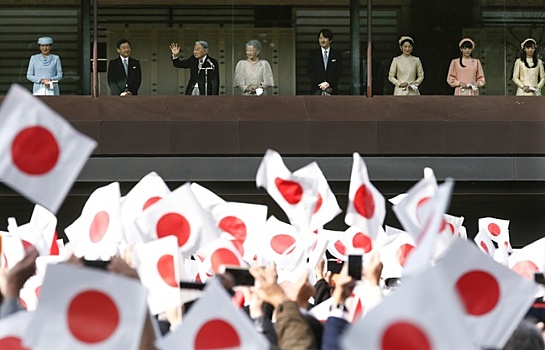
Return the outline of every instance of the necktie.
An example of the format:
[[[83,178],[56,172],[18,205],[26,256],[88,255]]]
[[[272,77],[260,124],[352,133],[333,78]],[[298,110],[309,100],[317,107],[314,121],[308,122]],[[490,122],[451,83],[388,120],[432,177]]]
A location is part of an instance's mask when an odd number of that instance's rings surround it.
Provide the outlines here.
[[[328,51],[326,50],[325,49],[323,58],[324,62],[324,69],[327,69],[328,59]]]
[[[123,64],[126,75],[128,75],[128,59],[126,58],[123,59]]]

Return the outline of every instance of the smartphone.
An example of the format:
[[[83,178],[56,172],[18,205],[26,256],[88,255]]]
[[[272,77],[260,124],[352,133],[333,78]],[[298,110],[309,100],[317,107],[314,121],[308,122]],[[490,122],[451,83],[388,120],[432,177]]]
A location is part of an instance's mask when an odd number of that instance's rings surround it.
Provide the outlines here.
[[[350,254],[352,255],[348,255],[348,275],[352,277],[353,279],[357,281],[361,280],[362,276],[362,271],[363,255],[359,254]]]
[[[329,271],[333,274],[339,274],[343,267],[344,263],[342,260],[336,259],[328,259],[327,262],[327,271]]]
[[[220,273],[225,274],[229,274],[233,276],[234,280],[236,286],[254,286],[255,281],[254,277],[250,273],[248,267],[231,266],[223,265],[220,268]]]
[[[195,282],[184,281],[180,281],[179,284],[180,289],[184,289],[201,290],[201,291],[205,288],[206,284],[205,283]]]
[[[110,262],[110,260],[88,260],[84,258],[83,261],[84,265],[90,267],[96,268],[103,269],[105,270]]]
[[[544,274],[539,272],[535,272],[534,275],[534,281],[539,284],[544,285],[545,285],[545,278]]]

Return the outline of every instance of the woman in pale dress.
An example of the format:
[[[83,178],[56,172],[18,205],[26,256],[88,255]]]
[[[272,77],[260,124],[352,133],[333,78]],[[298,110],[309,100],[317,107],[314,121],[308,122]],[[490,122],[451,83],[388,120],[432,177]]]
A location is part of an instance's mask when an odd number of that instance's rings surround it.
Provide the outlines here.
[[[266,60],[260,60],[258,56],[261,50],[261,45],[259,41],[255,40],[251,40],[246,43],[246,51],[247,59],[238,61],[235,70],[234,79],[235,87],[239,87],[244,95],[251,96],[258,96],[266,93],[267,88],[274,86],[274,81],[271,66]]]
[[[402,36],[399,40],[399,45],[402,52],[401,56],[394,57],[390,66],[388,78],[391,83],[395,86],[394,95],[420,95],[418,87],[424,80],[424,72],[421,62],[419,58],[411,55],[413,50],[414,40],[408,36]]]
[[[460,58],[452,59],[447,76],[447,82],[450,86],[455,88],[454,95],[474,96],[479,95],[479,89],[485,85],[485,78],[483,69],[480,60],[472,57],[472,53],[475,48],[475,44],[474,41],[468,38],[464,38],[459,43],[461,54]]]
[[[535,53],[536,49],[536,40],[529,38],[521,43],[521,50],[516,61],[515,62],[512,80],[518,87],[516,95],[529,96],[541,96],[541,89],[545,83],[545,72],[542,60],[538,58]]]
[[[60,57],[51,53],[51,47],[53,43],[53,39],[50,37],[40,37],[37,42],[39,45],[40,53],[31,56],[27,72],[27,79],[33,83],[33,95],[59,95],[60,93],[58,82],[63,78],[63,74]]]

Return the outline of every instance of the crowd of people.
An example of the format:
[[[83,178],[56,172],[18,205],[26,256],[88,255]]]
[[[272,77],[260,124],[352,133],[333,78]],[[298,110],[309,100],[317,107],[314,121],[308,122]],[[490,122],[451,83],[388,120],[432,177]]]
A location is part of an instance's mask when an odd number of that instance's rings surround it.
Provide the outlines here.
[[[343,71],[342,53],[331,46],[334,34],[330,29],[325,28],[320,30],[317,37],[320,48],[309,52],[307,62],[307,75],[311,85],[309,93],[313,95],[335,95],[339,94],[338,83]],[[209,56],[209,44],[205,41],[199,40],[194,43],[193,55],[184,59],[180,57],[180,46],[175,42],[170,45],[173,67],[190,69],[190,77],[185,91],[185,95],[218,95],[220,83],[219,65],[217,60]],[[256,96],[267,94],[267,90],[274,86],[273,72],[268,61],[260,58],[261,44],[258,40],[252,39],[245,44],[247,59],[238,61],[234,73],[234,86],[240,89],[244,96]],[[452,60],[449,67],[446,82],[454,89],[454,95],[479,96],[479,89],[485,86],[485,74],[480,60],[472,56],[476,46],[475,42],[470,38],[464,38],[459,43],[460,57]],[[412,55],[415,42],[410,36],[402,36],[398,41],[401,55],[394,57],[389,68],[388,79],[394,87],[393,95],[420,95],[419,86],[424,81],[424,68],[419,58]],[[51,53],[52,37],[40,37],[38,41],[40,53],[31,57],[27,74],[27,79],[34,83],[32,92],[36,95],[60,95],[58,82],[63,76],[60,57]],[[514,65],[512,80],[517,87],[516,95],[541,96],[541,89],[545,83],[545,72],[543,62],[536,54],[537,42],[529,37],[520,44],[521,48]],[[142,73],[139,61],[131,56],[131,43],[126,39],[120,39],[116,45],[118,58],[110,60],[108,67],[108,84],[113,95],[137,95],[141,82]]]

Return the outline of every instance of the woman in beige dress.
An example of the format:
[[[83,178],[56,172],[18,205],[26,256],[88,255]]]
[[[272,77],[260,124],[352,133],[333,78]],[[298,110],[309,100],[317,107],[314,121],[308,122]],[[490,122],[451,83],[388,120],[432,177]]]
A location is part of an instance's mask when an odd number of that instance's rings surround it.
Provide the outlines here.
[[[480,60],[472,57],[472,53],[476,47],[474,41],[469,38],[464,38],[459,43],[461,54],[460,58],[452,59],[447,76],[447,82],[450,86],[455,88],[454,95],[473,96],[479,95],[479,89],[485,85],[485,78],[483,69]]]
[[[258,96],[266,93],[267,88],[274,86],[274,81],[271,66],[266,60],[260,60],[258,56],[261,50],[261,45],[259,41],[255,40],[251,40],[246,43],[246,51],[247,59],[238,61],[235,70],[234,79],[235,87],[239,87],[244,95],[249,96]]]
[[[424,81],[424,72],[421,62],[419,58],[411,55],[413,49],[414,41],[411,37],[403,36],[398,41],[402,54],[394,58],[391,64],[388,77],[389,81],[395,86],[394,95],[421,95],[417,87]]]
[[[521,50],[516,61],[515,61],[512,80],[518,87],[516,95],[529,96],[541,96],[541,89],[545,83],[545,72],[542,60],[537,57],[536,53],[536,40],[529,38],[521,43]]]

